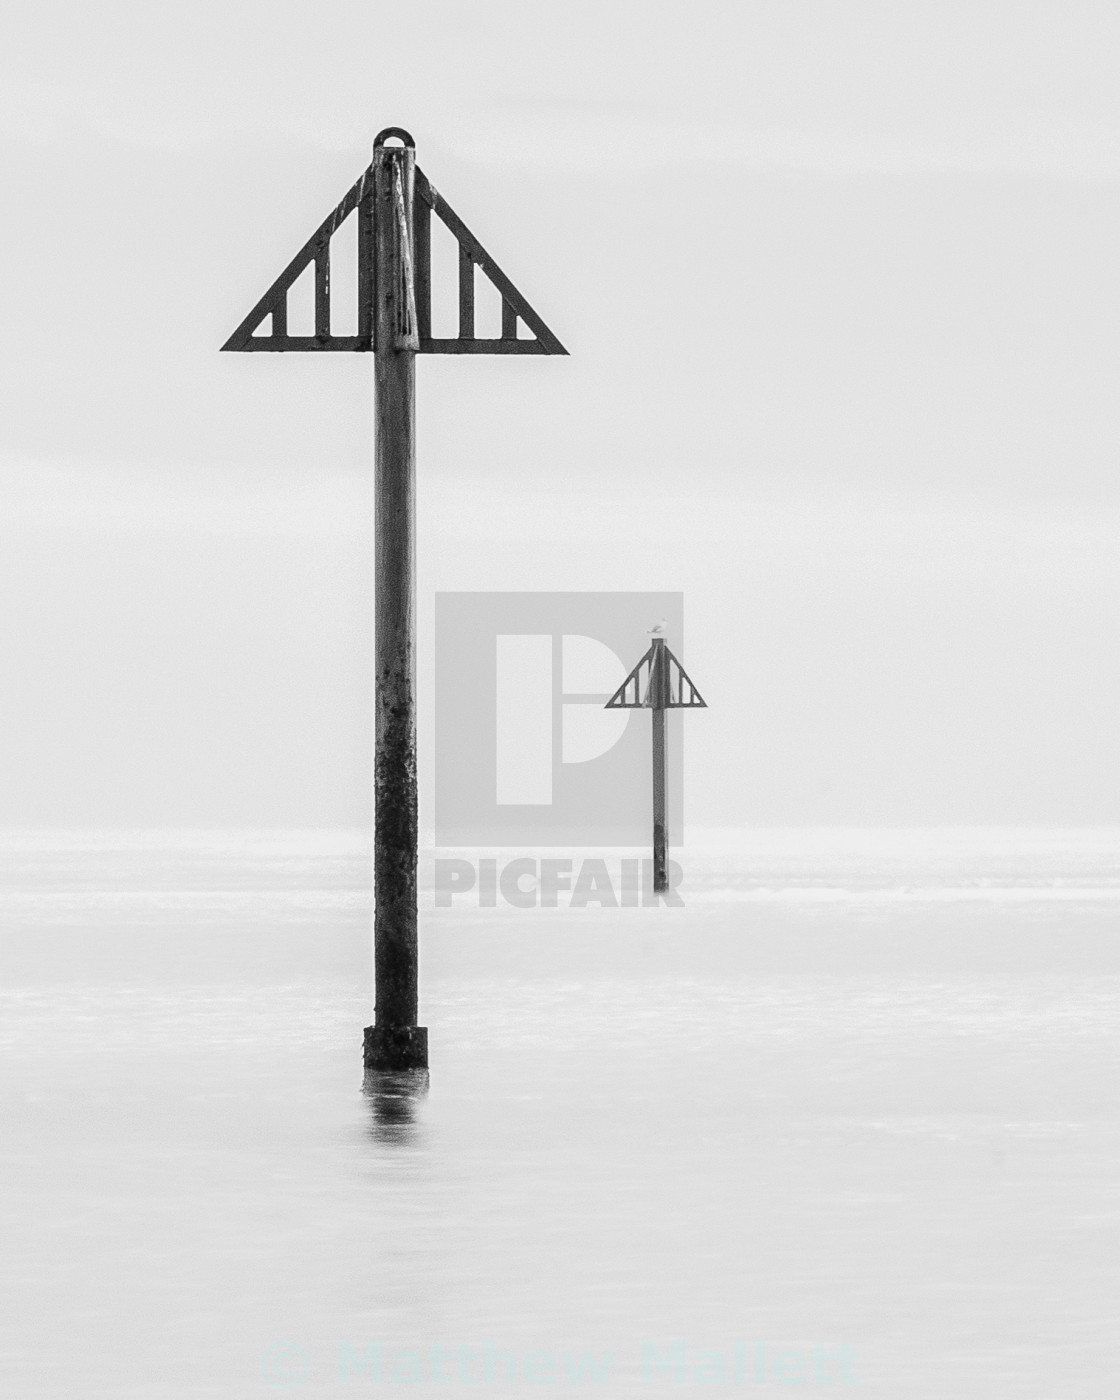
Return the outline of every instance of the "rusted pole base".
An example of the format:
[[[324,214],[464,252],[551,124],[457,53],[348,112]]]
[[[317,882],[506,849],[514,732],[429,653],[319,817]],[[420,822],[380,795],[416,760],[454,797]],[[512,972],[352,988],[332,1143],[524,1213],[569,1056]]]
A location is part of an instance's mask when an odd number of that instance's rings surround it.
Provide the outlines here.
[[[427,1028],[418,1026],[380,1026],[365,1027],[363,1060],[367,1078],[372,1073],[428,1068],[428,1051]]]

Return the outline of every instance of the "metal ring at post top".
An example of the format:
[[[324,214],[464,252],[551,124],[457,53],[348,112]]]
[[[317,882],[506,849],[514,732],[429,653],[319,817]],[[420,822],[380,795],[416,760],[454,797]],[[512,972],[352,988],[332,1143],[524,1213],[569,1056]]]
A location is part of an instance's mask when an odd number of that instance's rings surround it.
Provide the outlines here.
[[[383,129],[374,140],[374,149],[384,146],[387,139],[393,137],[400,139],[407,148],[415,150],[415,141],[409,132],[402,128],[396,126]]]

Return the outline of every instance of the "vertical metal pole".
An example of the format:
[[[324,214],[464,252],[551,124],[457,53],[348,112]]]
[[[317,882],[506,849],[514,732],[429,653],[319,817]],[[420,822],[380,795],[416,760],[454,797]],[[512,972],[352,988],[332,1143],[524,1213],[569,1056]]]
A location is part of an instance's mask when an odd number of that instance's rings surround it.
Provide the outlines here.
[[[668,890],[667,861],[666,765],[666,705],[668,697],[668,680],[664,638],[653,638],[654,655],[651,659],[650,696],[652,707],[653,829],[653,891]]]
[[[411,145],[387,148],[379,137],[373,151],[374,213],[375,457],[375,758],[374,762],[375,1024],[365,1032],[365,1064],[367,1072],[427,1068],[427,1029],[418,1026],[417,858],[418,834],[415,693],[415,309],[411,249],[415,153]]]

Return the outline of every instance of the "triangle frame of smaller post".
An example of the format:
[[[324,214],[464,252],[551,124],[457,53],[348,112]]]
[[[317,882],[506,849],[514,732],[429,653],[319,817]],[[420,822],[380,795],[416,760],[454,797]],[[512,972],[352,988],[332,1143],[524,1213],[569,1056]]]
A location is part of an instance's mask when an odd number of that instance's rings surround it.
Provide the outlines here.
[[[652,644],[605,705],[605,709],[634,708],[646,708],[641,675],[643,667],[651,667],[654,649]],[[630,694],[632,686],[632,699]]]
[[[650,696],[654,678],[652,674],[655,647],[652,643],[649,648],[604,706],[608,709],[631,708],[650,708]],[[668,698],[663,708],[707,708],[707,704],[675,655],[665,646],[663,650],[664,663],[669,669]],[[650,672],[643,693],[641,672],[647,666]]]
[[[666,708],[707,708],[706,703],[678,659],[665,647],[666,660],[669,666],[669,698]],[[674,666],[676,672],[674,685]]]

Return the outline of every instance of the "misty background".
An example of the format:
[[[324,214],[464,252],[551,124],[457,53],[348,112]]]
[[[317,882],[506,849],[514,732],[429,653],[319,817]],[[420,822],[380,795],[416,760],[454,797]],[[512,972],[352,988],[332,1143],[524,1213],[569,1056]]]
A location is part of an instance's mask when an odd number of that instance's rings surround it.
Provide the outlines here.
[[[46,0],[0,20],[0,174],[7,210],[0,410],[0,825],[337,826],[370,822],[372,679],[372,357],[359,355],[219,355],[218,347],[365,166],[377,130],[398,123],[416,136],[419,164],[570,350],[570,359],[423,357],[418,364],[422,744],[430,795],[432,595],[445,589],[684,590],[686,665],[711,706],[686,733],[686,817],[696,825],[1120,825],[1120,483],[1117,478],[1120,270],[1120,10],[1105,4],[649,3],[210,3],[179,7]]]

